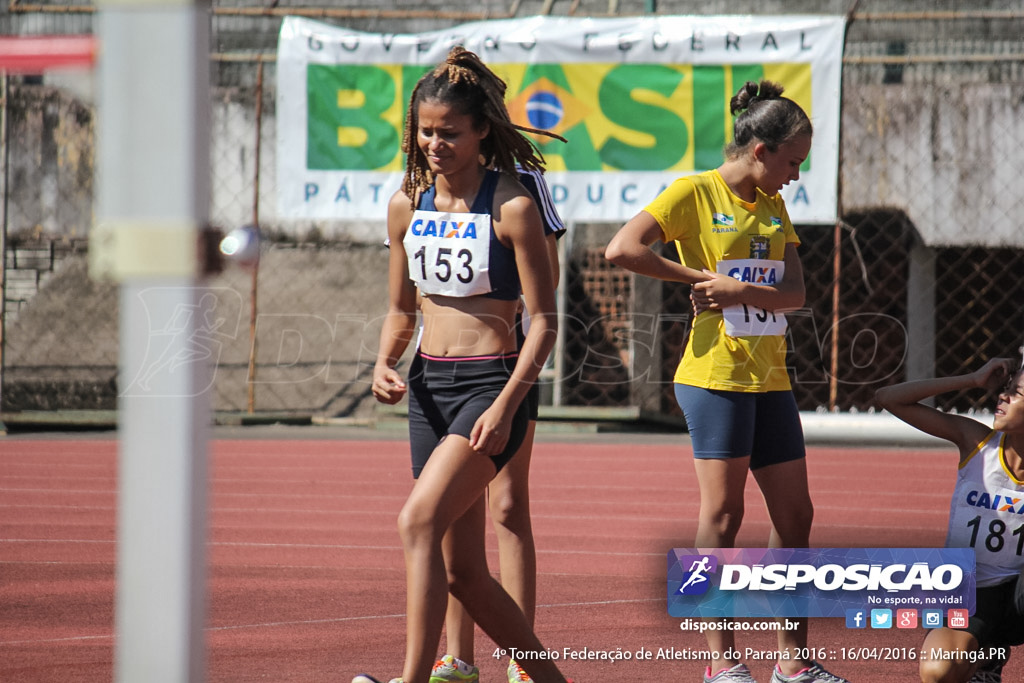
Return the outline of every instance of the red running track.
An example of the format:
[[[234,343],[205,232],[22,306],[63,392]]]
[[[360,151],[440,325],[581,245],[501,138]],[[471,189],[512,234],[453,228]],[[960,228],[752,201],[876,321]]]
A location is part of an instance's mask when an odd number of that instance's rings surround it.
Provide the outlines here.
[[[394,519],[411,486],[406,443],[397,440],[238,439],[211,441],[209,556],[208,680],[212,682],[347,683],[354,673],[366,670],[386,678],[400,673],[404,643],[404,568]],[[535,451],[532,478],[532,506],[539,557],[538,633],[549,650],[608,652],[669,649],[686,654],[703,650],[703,638],[665,614],[666,551],[692,544],[698,502],[689,449],[683,437],[659,440],[600,437],[573,443],[542,437]],[[68,439],[0,439],[0,681],[7,683],[89,683],[112,680],[116,473],[116,442],[112,438]],[[871,450],[860,448],[810,448],[808,466],[816,513],[812,544],[825,547],[941,547],[957,457],[952,450]],[[924,630],[848,630],[841,619],[815,619],[810,644],[828,651],[823,664],[857,683],[916,681],[916,663],[908,658],[852,661],[841,652],[882,647],[918,649]],[[630,662],[566,661],[561,668],[580,683],[634,680],[700,681],[702,662],[656,659]],[[747,511],[738,546],[763,547],[769,526],[754,482],[748,484]],[[774,635],[760,632],[739,634],[737,645],[767,658],[747,662],[762,683],[769,681]],[[505,661],[491,658],[495,646],[479,632],[476,653],[483,683],[502,683]],[[1004,671],[1004,681],[1024,681],[1024,667],[1016,658]]]

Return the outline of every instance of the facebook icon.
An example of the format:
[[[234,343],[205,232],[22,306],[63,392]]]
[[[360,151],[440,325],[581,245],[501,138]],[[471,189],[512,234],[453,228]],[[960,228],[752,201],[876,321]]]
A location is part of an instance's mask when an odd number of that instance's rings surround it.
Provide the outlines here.
[[[846,628],[856,628],[861,629],[866,628],[867,623],[866,611],[862,609],[846,609]]]

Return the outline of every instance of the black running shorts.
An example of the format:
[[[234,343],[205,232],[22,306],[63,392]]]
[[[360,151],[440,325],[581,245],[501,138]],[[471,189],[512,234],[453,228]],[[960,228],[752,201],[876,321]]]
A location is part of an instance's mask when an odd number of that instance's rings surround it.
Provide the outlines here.
[[[431,454],[443,438],[450,434],[460,435],[468,439],[477,420],[493,403],[510,378],[517,360],[517,355],[458,358],[439,358],[416,353],[411,366],[409,376],[409,426],[413,477],[417,478]],[[498,472],[510,460],[524,440],[529,419],[527,401],[523,401],[515,413],[509,439],[504,450],[491,458]]]

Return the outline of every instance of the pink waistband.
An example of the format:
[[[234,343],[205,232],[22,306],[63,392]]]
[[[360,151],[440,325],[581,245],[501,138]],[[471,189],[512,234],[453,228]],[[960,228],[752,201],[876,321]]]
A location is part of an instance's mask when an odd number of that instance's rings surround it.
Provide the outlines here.
[[[518,357],[518,353],[490,355],[452,357],[441,357],[429,355],[421,351],[417,351],[418,355],[428,360],[435,361],[449,362],[462,361],[474,361],[506,359],[513,359]]]

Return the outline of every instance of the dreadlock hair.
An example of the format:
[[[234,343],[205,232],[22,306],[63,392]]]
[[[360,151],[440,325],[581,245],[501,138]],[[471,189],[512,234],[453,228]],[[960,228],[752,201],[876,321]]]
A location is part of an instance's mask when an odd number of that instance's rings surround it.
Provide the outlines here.
[[[445,61],[421,78],[413,90],[407,112],[401,148],[407,159],[402,188],[415,204],[416,197],[432,185],[434,178],[425,157],[416,142],[419,103],[426,101],[437,101],[456,107],[461,113],[471,116],[478,129],[489,123],[490,133],[481,141],[481,153],[484,165],[511,174],[516,173],[517,164],[526,170],[543,170],[544,164],[543,156],[531,140],[522,135],[520,131],[544,135],[566,141],[561,137],[550,132],[521,126],[512,122],[504,102],[506,84],[483,63],[477,55],[461,46],[455,46],[449,52]]]
[[[759,141],[764,143],[770,151],[776,151],[780,145],[802,135],[812,135],[813,131],[809,118],[797,103],[782,96],[783,86],[771,81],[763,80],[758,84],[748,80],[730,101],[730,112],[737,117],[734,123],[734,137],[726,148],[725,155],[730,158],[735,157],[753,142]]]

